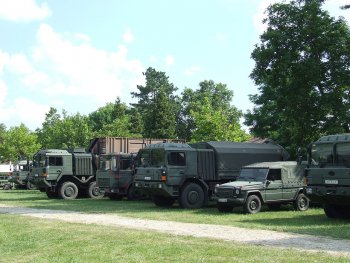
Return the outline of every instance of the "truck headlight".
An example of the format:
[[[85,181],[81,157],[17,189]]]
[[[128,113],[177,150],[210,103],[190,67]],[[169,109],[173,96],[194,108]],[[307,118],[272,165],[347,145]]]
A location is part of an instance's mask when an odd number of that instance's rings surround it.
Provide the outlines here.
[[[240,194],[240,189],[235,189],[235,194],[238,195]]]

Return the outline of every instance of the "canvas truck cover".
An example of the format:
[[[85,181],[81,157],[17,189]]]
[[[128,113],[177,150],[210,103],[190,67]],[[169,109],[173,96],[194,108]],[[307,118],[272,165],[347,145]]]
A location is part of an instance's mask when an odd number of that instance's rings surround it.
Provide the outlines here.
[[[252,163],[268,161],[284,161],[289,158],[289,154],[284,148],[279,145],[272,143],[251,143],[229,142],[227,141],[223,142],[202,142],[198,143],[190,144],[191,147],[199,149],[212,149],[215,154],[215,162],[217,177],[219,179],[233,179],[237,177],[242,166],[244,166]]]
[[[260,168],[277,169],[281,169],[281,175],[284,186],[286,184],[291,187],[298,187],[303,186],[304,171],[306,167],[306,163],[303,163],[299,164],[295,161],[279,161],[275,162],[264,162],[256,163],[244,166],[243,169],[246,168]]]

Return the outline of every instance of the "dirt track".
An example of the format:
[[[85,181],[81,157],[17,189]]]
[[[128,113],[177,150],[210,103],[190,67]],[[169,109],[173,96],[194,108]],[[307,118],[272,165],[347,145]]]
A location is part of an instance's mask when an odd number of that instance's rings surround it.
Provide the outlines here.
[[[137,219],[108,214],[92,214],[76,212],[56,210],[33,209],[21,207],[16,207],[0,204],[0,213],[15,214],[50,220],[56,220],[77,223],[104,225],[134,229],[145,230],[150,230],[168,234],[219,239],[232,242],[248,243],[252,245],[259,245],[276,247],[288,249],[295,249],[316,252],[323,252],[335,255],[345,256],[350,258],[350,240],[340,240],[322,237],[263,230],[258,230],[248,229],[226,226],[186,223],[164,221]]]

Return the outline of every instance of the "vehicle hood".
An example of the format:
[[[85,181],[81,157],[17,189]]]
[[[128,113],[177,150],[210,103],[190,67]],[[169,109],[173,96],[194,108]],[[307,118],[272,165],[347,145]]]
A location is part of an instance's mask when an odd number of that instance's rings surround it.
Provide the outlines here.
[[[235,182],[231,182],[220,185],[219,187],[235,188],[239,188],[243,190],[248,189],[254,188],[254,189],[258,188],[262,188],[264,185],[264,183],[263,182],[249,181],[233,181]]]

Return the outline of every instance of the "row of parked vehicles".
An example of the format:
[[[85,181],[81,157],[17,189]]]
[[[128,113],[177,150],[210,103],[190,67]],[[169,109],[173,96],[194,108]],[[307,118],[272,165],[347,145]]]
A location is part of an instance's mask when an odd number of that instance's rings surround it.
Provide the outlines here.
[[[310,200],[324,205],[325,214],[329,217],[350,217],[349,205],[350,189],[350,134],[324,136],[308,147],[308,161],[288,161],[290,155],[284,148],[270,141],[258,143],[216,142],[205,142],[188,144],[181,140],[138,139],[107,137],[93,139],[88,149],[70,149],[66,150],[48,149],[42,150],[34,155],[33,164],[28,173],[28,182],[35,185],[40,191],[44,191],[49,198],[73,199],[83,195],[95,198],[106,196],[112,199],[119,199],[126,197],[132,200],[147,196],[158,206],[172,206],[176,201],[184,208],[200,208],[206,205],[209,200],[215,200],[219,211],[232,211],[235,206],[242,206],[245,213],[257,213],[265,203],[270,209],[277,209],[283,204],[291,203],[296,210],[303,211],[308,209]]]

